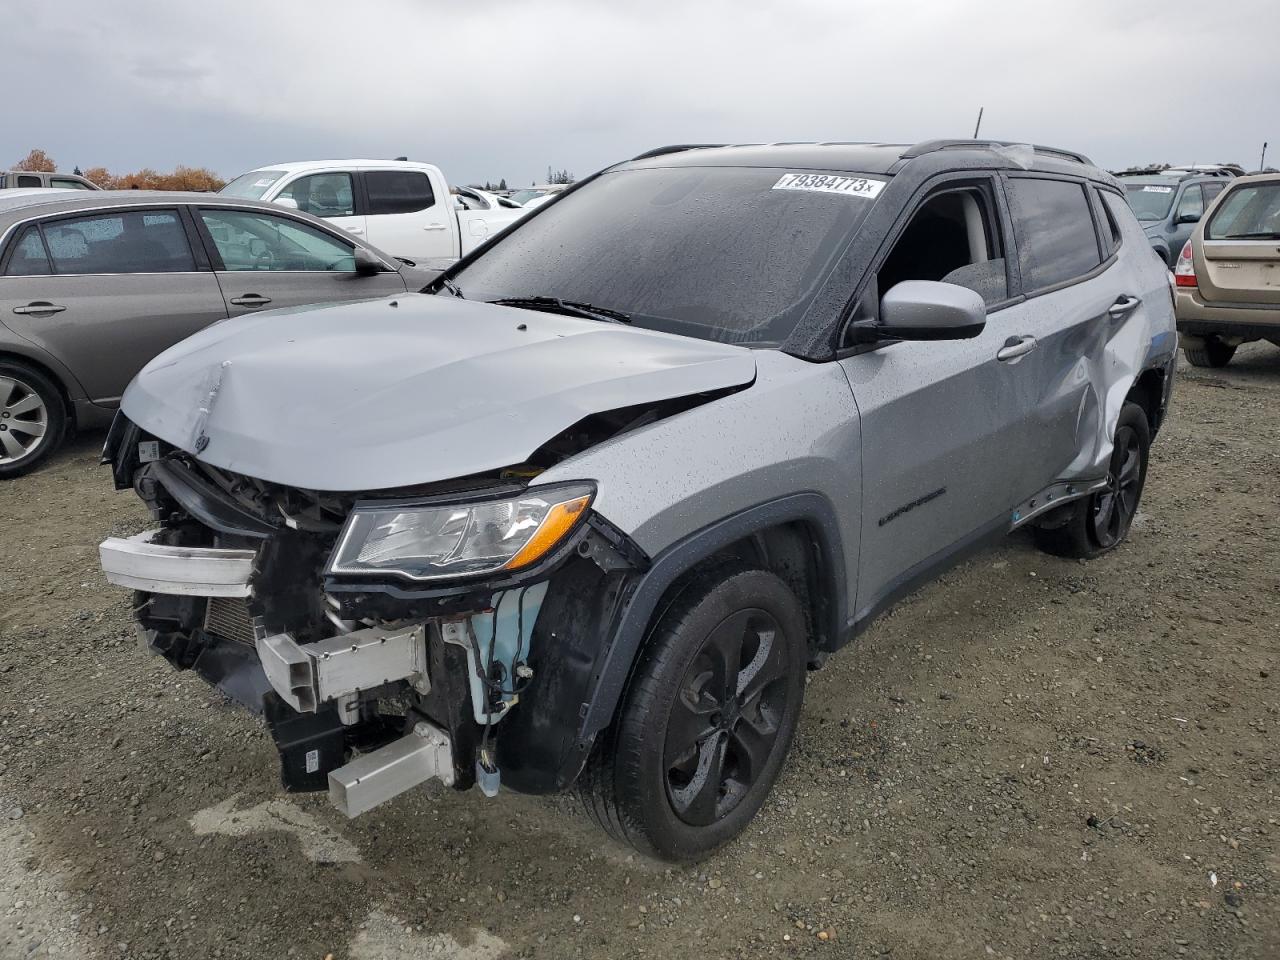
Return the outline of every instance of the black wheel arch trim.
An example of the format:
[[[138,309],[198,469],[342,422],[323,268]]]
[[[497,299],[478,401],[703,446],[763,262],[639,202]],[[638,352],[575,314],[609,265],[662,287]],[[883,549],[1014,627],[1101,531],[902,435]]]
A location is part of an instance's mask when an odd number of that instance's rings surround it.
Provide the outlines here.
[[[840,532],[833,505],[824,495],[814,492],[801,492],[758,504],[715,522],[685,537],[659,554],[646,572],[639,576],[622,609],[592,685],[591,699],[583,704],[577,742],[585,748],[612,721],[635,662],[662,599],[682,575],[725,548],[772,527],[802,521],[812,531],[821,563],[818,576],[826,603],[821,630],[831,648],[841,645],[847,635],[847,585]]]

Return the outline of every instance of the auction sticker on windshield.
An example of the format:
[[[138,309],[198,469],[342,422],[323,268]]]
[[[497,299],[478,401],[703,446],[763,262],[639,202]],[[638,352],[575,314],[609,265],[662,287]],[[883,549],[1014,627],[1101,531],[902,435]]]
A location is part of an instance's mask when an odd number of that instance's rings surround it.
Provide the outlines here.
[[[1147,192],[1163,194],[1167,194],[1172,192],[1173,188],[1169,186],[1157,186],[1147,185],[1142,188],[1143,192]]]
[[[823,192],[870,198],[876,197],[886,185],[886,181],[862,177],[801,173],[786,173],[772,186],[773,190],[798,190]]]

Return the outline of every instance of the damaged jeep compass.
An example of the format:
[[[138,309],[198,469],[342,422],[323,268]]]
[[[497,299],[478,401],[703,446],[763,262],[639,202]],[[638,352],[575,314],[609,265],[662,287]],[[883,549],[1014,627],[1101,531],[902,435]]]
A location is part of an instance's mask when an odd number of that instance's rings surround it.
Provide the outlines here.
[[[1091,558],[1125,540],[1143,488],[1150,444],[1168,409],[1176,344],[1171,287],[1114,179],[1071,151],[985,141],[932,141],[911,146],[826,143],[663,148],[605,170],[570,189],[442,274],[421,295],[249,315],[215,324],[157,357],[130,384],[103,453],[119,489],[133,488],[153,512],[155,529],[100,545],[106,578],[135,591],[135,614],[150,648],[262,715],[279,749],[286,790],[327,790],[339,809],[353,817],[423,782],[540,794],[576,789],[592,816],[614,836],[662,859],[696,859],[746,829],[778,776],[797,726],[807,671],[852,639],[888,605],[980,545],[1023,526],[1052,554]]]

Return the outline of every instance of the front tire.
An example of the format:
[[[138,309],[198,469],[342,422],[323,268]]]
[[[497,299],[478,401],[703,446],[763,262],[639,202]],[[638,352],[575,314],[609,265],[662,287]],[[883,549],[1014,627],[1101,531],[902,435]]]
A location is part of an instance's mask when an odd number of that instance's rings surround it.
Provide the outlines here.
[[[1184,352],[1188,360],[1193,366],[1219,368],[1226,366],[1235,354],[1237,346],[1226,344],[1215,336],[1203,337],[1203,346],[1199,348],[1184,348]]]
[[[1049,554],[1073,558],[1090,558],[1112,550],[1126,538],[1137,510],[1145,483],[1151,439],[1149,423],[1144,410],[1136,403],[1126,402],[1121,412],[1114,437],[1106,487],[1076,502],[1069,520],[1059,526],[1035,529],[1036,545]]]
[[[796,597],[778,576],[760,569],[737,569],[705,577],[689,585],[656,624],[625,692],[619,715],[579,780],[579,792],[590,815],[615,838],[647,854],[673,861],[697,860],[741,833],[763,804],[787,755],[800,712],[809,654],[804,614]]]
[[[33,469],[59,446],[66,428],[67,415],[60,391],[47,377],[25,364],[9,361],[0,361],[0,480],[17,477]]]

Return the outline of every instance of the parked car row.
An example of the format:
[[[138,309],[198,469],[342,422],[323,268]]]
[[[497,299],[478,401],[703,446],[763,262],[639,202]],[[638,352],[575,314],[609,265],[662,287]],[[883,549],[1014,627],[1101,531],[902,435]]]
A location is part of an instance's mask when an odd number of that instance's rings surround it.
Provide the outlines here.
[[[1156,253],[1170,269],[1174,266],[1179,253],[1206,209],[1230,181],[1230,175],[1218,172],[1187,171],[1183,172],[1166,171],[1156,174],[1121,176],[1129,203]]]
[[[129,385],[103,451],[118,488],[135,490],[157,519],[154,530],[100,545],[107,579],[132,590],[135,615],[152,649],[266,716],[288,789],[326,790],[353,817],[424,781],[539,794],[576,789],[597,821],[620,840],[667,859],[697,859],[746,830],[780,772],[799,719],[806,675],[905,594],[987,541],[1027,527],[1047,552],[1086,559],[1113,549],[1129,532],[1174,382],[1173,288],[1116,180],[1073,151],[950,139],[911,145],[826,143],[663,148],[601,171],[463,258],[418,294],[230,319],[194,335],[152,360]],[[202,255],[227,310],[279,262],[346,270],[360,254],[338,257],[330,234],[281,250],[234,222],[272,214],[225,197],[159,200],[137,213],[134,229],[163,223],[156,250],[130,249],[198,273]],[[100,259],[123,228],[64,227],[58,218],[16,238],[38,269],[70,254]],[[334,215],[357,217],[374,192],[356,169]],[[273,214],[297,230],[313,193],[293,188],[298,210]],[[32,285],[17,299],[36,308],[53,300]],[[258,175],[265,196],[292,174]],[[1231,220],[1231,231],[1254,216],[1251,200]]]
[[[472,251],[480,244],[518,220],[527,212],[518,205],[503,205],[496,196],[464,187],[454,194],[438,166],[411,161],[339,160],[284,163],[251,171],[234,179],[219,192],[222,196],[269,201],[319,217],[393,255],[443,267]]]

